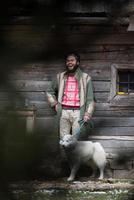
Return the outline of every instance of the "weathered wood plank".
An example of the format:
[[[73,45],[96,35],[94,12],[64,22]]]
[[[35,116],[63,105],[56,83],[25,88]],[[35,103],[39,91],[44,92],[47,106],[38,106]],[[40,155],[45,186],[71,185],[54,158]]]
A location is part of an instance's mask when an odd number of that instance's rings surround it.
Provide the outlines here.
[[[132,107],[133,109],[134,105],[134,97],[133,93],[129,95],[120,96],[122,95],[116,95],[110,102],[111,106],[124,107]]]
[[[55,68],[51,66],[50,66],[49,70],[45,65],[44,68],[41,68],[40,63],[39,66],[37,65],[38,66],[36,70],[36,67],[32,67],[32,65],[27,68],[16,70],[14,70],[10,76],[10,80],[12,81],[14,80],[18,80],[41,81],[50,81],[53,77],[54,79],[55,74],[59,72],[59,71],[63,71],[63,69]],[[99,64],[95,63],[94,63],[90,65],[87,60],[86,63],[81,67],[83,68],[85,72],[89,73],[94,81],[97,82],[98,80],[107,81],[109,80],[110,82],[110,65],[106,66],[103,66],[103,64],[99,66]]]
[[[107,136],[111,133],[113,135],[117,135],[118,133],[118,131],[121,135],[125,135],[125,129],[126,131],[126,136],[128,132],[128,136],[130,130],[130,134],[131,136],[134,126],[133,122],[134,118],[129,118],[121,119],[123,118],[118,118],[118,120],[115,118],[110,119],[104,118],[102,119],[96,119],[96,122],[93,118],[94,124],[95,129],[93,130],[97,135],[97,130],[100,131],[100,134],[103,134],[103,129],[104,131],[104,132]],[[47,112],[45,117],[37,117],[36,119],[38,124],[38,120],[40,121],[40,125],[42,120],[42,125],[45,126],[47,124],[51,129],[51,125],[54,124],[55,120],[54,115],[53,117],[49,116],[47,116]],[[123,127],[124,128],[124,132],[123,129]],[[103,119],[103,123],[102,121]],[[113,127],[113,131],[112,129]],[[115,130],[115,134],[114,132]],[[123,134],[122,132],[123,131]]]
[[[10,86],[12,86],[12,88],[9,88],[16,91],[20,91],[21,93],[21,91],[38,92],[43,92],[41,91],[45,92],[47,90],[51,83],[51,81],[41,81],[25,80],[19,80],[15,81],[11,81],[10,83]],[[93,81],[94,90],[98,92],[99,91],[106,92],[110,91],[110,82],[104,81],[101,82]],[[3,87],[2,90],[4,90]],[[7,90],[7,88],[4,89]]]
[[[134,142],[134,136],[105,136],[101,135],[103,136],[95,135],[97,136],[90,136],[90,139],[99,140],[112,140],[113,142],[113,140],[117,142],[118,141],[126,141],[124,142],[129,141],[130,141]]]
[[[105,136],[102,136],[102,139],[99,135],[100,139],[95,138],[94,140],[94,135],[92,139],[91,138],[89,135],[89,140],[96,141],[100,142],[104,147],[106,152],[111,154],[112,153],[118,155],[120,155],[120,153],[124,153],[124,155],[128,155],[129,152],[129,156],[134,150],[134,140],[131,140],[131,137],[132,136],[128,137],[124,136],[123,140],[118,137],[120,136],[117,136],[117,141],[115,136],[111,137],[113,138],[106,136],[108,137],[103,138]],[[49,136],[58,137],[58,135],[56,134],[56,130],[55,128],[56,126],[53,119],[52,121],[52,118],[37,118],[36,125],[37,130],[40,129],[45,133],[47,134],[49,131]],[[128,139],[129,138],[130,140],[126,140],[124,139]],[[51,127],[50,125],[51,123]],[[53,123],[53,127],[52,125]],[[58,129],[57,130],[58,132]]]
[[[108,154],[108,157],[111,157],[109,155],[112,154],[119,156],[122,155],[127,156],[132,154],[133,152],[133,148],[127,148],[123,147],[121,148],[109,147],[105,147],[101,141],[101,145],[102,144],[104,148],[106,153]]]
[[[106,81],[93,81],[94,92],[101,92],[99,91],[104,92],[109,92],[110,90],[110,82]]]
[[[108,160],[111,162],[109,162],[110,166],[111,169],[116,170],[125,170],[123,169],[127,170],[131,170],[132,168],[132,161],[133,163],[132,158],[126,157],[125,162],[124,163],[120,162],[119,161],[121,154],[119,157],[119,155],[115,158],[117,159],[114,159],[110,160],[112,159]]]
[[[116,117],[118,118],[112,117],[104,117],[96,118],[98,117],[93,117],[93,120],[95,127],[134,127],[134,117]],[[49,116],[50,117],[46,117],[46,120],[50,119],[53,120],[53,117]],[[42,119],[45,120],[45,118]]]
[[[110,107],[110,104],[108,103],[96,103],[95,106],[95,111],[103,111],[101,112],[109,111],[107,112],[111,111],[115,111],[119,112],[117,111],[122,112],[126,111],[130,112],[132,111],[133,113],[133,110],[131,109],[126,108],[128,109],[121,108],[123,109],[116,107]],[[45,97],[45,100],[41,101],[31,100],[29,101],[30,105],[36,105],[37,108],[42,109],[48,108],[48,103]]]
[[[110,44],[114,45],[121,44],[131,45],[134,44],[133,39],[132,33],[122,34],[117,34],[113,35],[107,34],[103,34],[98,36],[94,34],[81,34],[79,33],[75,34],[71,34],[71,39],[69,35],[64,34],[64,37],[61,37],[61,34],[59,34],[59,38],[57,34],[49,34],[43,33],[45,34],[34,33],[33,34],[31,30],[28,30],[28,32],[23,31],[18,33],[11,31],[12,33],[7,40],[7,42],[9,42],[11,46],[18,48],[21,46],[22,49],[25,49],[26,44],[27,46],[27,52],[40,52],[44,51],[44,49],[42,45],[40,45],[41,40],[45,45],[50,47],[51,51],[52,51],[51,45],[52,47],[53,45],[53,52],[52,54],[57,51],[57,45],[60,53],[64,52],[66,48],[72,47],[77,50],[81,51],[82,48],[87,49],[88,49],[90,45],[106,45]],[[132,60],[133,61],[134,54],[133,50],[129,50],[115,51],[115,52],[107,50],[106,51],[104,47],[104,51],[102,48],[102,51],[98,52],[90,52],[86,55],[84,51],[82,58],[83,59],[87,58],[91,60],[113,61],[128,61]],[[61,39],[64,38],[64,40]]]
[[[94,121],[96,127],[100,126],[104,127],[102,126],[107,127],[134,127],[134,122],[133,124],[134,120],[134,117],[128,117],[130,118],[126,117],[93,117],[93,121]]]
[[[97,23],[97,18],[95,19],[94,17],[94,23],[93,25],[93,20],[91,23],[91,18],[81,17],[82,18],[76,17],[78,18],[72,18],[72,22],[70,17],[70,23],[68,22],[67,24],[67,22],[63,25],[62,23],[61,26],[62,33],[69,31],[71,33],[69,34],[74,33],[95,33],[97,30],[97,25],[95,26],[96,21]],[[116,30],[114,26],[108,26],[104,24],[101,24],[101,26],[99,26],[99,30],[102,34],[103,33],[111,34],[119,32],[120,33],[126,33],[126,26],[120,26],[120,28],[116,28]],[[102,22],[103,19],[99,18],[98,17],[98,21]]]
[[[118,170],[114,170],[113,174],[113,178],[117,179],[120,178],[120,179],[123,178],[123,179],[134,178],[134,169],[128,170],[120,170],[116,169]]]
[[[50,81],[38,81],[26,80],[28,81],[24,80],[16,80],[18,81],[13,81],[9,84],[12,85],[13,85],[13,89],[17,91],[23,92],[27,91],[25,92],[45,92],[47,90],[51,83]]]
[[[1,91],[0,94],[0,101],[8,101],[8,99],[9,99],[11,94],[7,92],[3,91]]]
[[[48,117],[47,118],[41,117],[43,118],[39,117],[36,117],[35,127],[35,131],[36,129],[38,133],[38,130],[41,131],[41,135],[42,133],[45,134],[50,133],[49,136],[52,136],[57,137],[58,132],[58,128],[56,122],[56,118],[52,117],[54,118]]]
[[[124,108],[120,109],[117,107],[111,107],[109,103],[96,103],[95,106],[95,110],[100,111],[117,111],[124,110]]]
[[[27,66],[22,66],[17,69],[13,70],[9,76],[9,78],[11,81],[16,80],[27,80],[44,81],[48,81],[52,79],[58,72],[64,71],[63,61],[59,62],[60,63],[50,61],[50,63],[40,63],[30,64]],[[111,79],[110,74],[111,69],[110,67],[110,63],[105,62],[103,63],[99,61],[100,62],[92,62],[89,60],[82,60],[81,63],[82,68],[85,72],[89,73],[94,81],[103,80],[107,81]]]
[[[94,92],[96,102],[99,103],[105,103],[109,102],[109,92]]]
[[[133,117],[134,115],[134,111],[132,110],[127,110],[122,112],[118,111],[97,111],[95,110],[94,114],[93,112],[93,117],[101,118],[102,117],[113,117],[117,119],[119,117]],[[44,108],[43,106],[42,108],[43,104],[41,105],[34,103],[36,102],[31,103],[33,102],[29,102],[29,105],[34,105],[36,106],[38,110],[37,111],[37,115],[40,116],[45,116],[47,112],[47,116],[53,116],[54,114],[54,113],[51,108],[47,105],[46,104]]]
[[[123,51],[121,52],[117,50],[118,51],[112,52],[108,51],[104,52],[96,53],[98,52],[93,53],[85,54],[87,53],[82,53],[81,56],[82,59],[87,59],[87,58],[93,61],[95,60],[98,61],[100,60],[101,62],[104,61],[118,62],[131,63],[133,62],[134,50],[124,50],[124,53]]]
[[[105,148],[113,148],[118,149],[119,152],[121,148],[122,149],[125,149],[123,150],[127,149],[131,149],[131,151],[134,151],[134,141],[128,141],[116,140],[108,139],[110,140],[105,140],[101,139],[103,140],[99,139],[101,140],[97,139],[89,139],[91,140],[95,142],[96,142],[96,141],[101,143],[104,147]]]
[[[91,132],[90,134],[89,132],[89,138],[91,134],[91,136],[93,136],[97,135],[104,136],[127,136],[125,135],[129,136],[133,136],[134,134],[134,127],[105,127],[99,126],[101,127],[94,127],[94,128]]]
[[[63,23],[67,24],[76,25],[85,25],[89,26],[89,25],[91,26],[98,25],[98,24],[102,26],[104,25],[105,26],[113,25],[115,19],[113,17],[113,19],[109,21],[109,18],[107,17],[94,17],[94,19],[93,19],[89,17],[70,17],[72,16],[68,17],[64,19],[66,21]],[[121,24],[119,25],[128,25],[128,19],[127,17],[123,17],[121,21],[117,23]],[[114,28],[116,27],[113,27],[114,31],[115,30]],[[125,28],[127,26],[123,27]],[[125,31],[126,33],[126,28]],[[122,27],[124,26],[120,26]],[[117,32],[117,29],[116,30]]]
[[[65,67],[62,60],[59,64],[56,60],[54,63],[50,61],[50,63],[46,64],[48,63],[41,64],[43,63],[30,64],[27,66],[22,66],[18,68],[20,69],[15,69],[9,74],[9,78],[11,81],[16,80],[30,80],[43,81],[41,80],[47,81],[51,80],[56,74],[65,70]],[[81,61],[81,66],[82,70],[89,74],[92,78],[92,80],[103,80],[107,81],[108,80],[110,81],[110,63],[92,62],[89,60],[86,61]]]
[[[44,91],[38,91],[41,88],[36,87],[37,91],[36,92],[34,88],[34,92],[30,91],[22,92],[15,93],[14,91],[7,93],[9,92],[1,92],[0,95],[0,106],[1,108],[4,107],[10,103],[11,97],[14,102],[16,98],[17,101],[19,101],[19,99],[25,103],[25,99],[27,99],[29,105],[33,105],[34,104],[36,105],[38,109],[42,109],[41,111],[41,115],[43,115],[43,111],[45,114],[47,110],[48,115],[49,115],[53,114],[48,106],[47,100],[46,99],[46,95]],[[102,103],[108,101],[108,93],[101,93],[95,92],[96,99],[97,101],[94,114],[95,117],[101,117],[105,116],[110,117],[132,117],[134,113],[134,110],[129,107],[119,107],[121,106],[112,107],[111,104],[107,103]],[[34,86],[32,87],[31,85],[31,88],[25,88],[29,90],[31,89],[32,90]],[[40,114],[40,111],[38,111],[38,114]],[[41,87],[43,87],[42,84]],[[43,83],[42,81],[41,83]],[[40,85],[38,86],[40,87]],[[23,89],[21,90],[23,91]]]
[[[133,114],[134,110],[131,105],[131,107],[122,106],[122,108],[119,104],[119,106],[111,106],[111,104],[109,103],[96,103],[95,108],[96,115],[99,116],[101,115],[101,111],[105,116],[105,113],[108,117],[108,115],[115,116],[134,116]]]
[[[17,97],[23,100],[26,99],[29,101],[46,101],[46,95],[45,90],[37,91],[19,91],[18,89],[17,94],[15,90],[13,90],[15,88],[12,88],[12,93],[11,92],[9,96],[8,92],[1,92],[0,99],[0,100],[4,101],[3,100],[7,101],[10,100],[11,96],[12,98],[16,96],[16,100],[17,98]],[[103,103],[108,102],[109,97],[109,93],[107,92],[95,92],[94,94],[97,102],[99,103]],[[48,87],[44,88],[44,89],[48,89],[46,88]]]
[[[133,155],[132,154],[134,149],[133,148],[129,148],[121,147],[123,148],[109,147],[105,147],[102,142],[101,143],[104,148],[106,153],[109,154],[114,154],[118,156],[118,157],[122,155],[123,156]],[[108,157],[110,157],[109,155]]]
[[[18,104],[20,99],[20,101],[22,100],[26,100],[26,98],[28,102],[32,100],[37,101],[46,101],[46,96],[45,92],[41,91],[43,92],[35,92],[37,91],[30,92],[24,91],[26,92],[17,92],[17,93],[14,91],[11,92],[13,93],[9,92],[11,93],[6,92],[2,92],[0,96],[0,100],[9,101],[13,100],[11,101],[15,102],[13,101],[18,100]]]
[[[111,63],[104,61],[106,62],[100,62],[102,61],[97,62],[97,61],[94,62],[88,58],[86,60],[82,60],[81,62],[81,66],[83,70],[84,71],[88,73],[92,78],[92,80],[97,80],[95,81],[102,80],[109,80],[110,82],[110,67]],[[82,58],[82,55],[81,56]]]
[[[75,46],[79,46],[81,43],[82,47],[84,45],[86,46],[90,44],[113,44],[117,45],[121,44],[125,45],[126,44],[130,44],[130,45],[134,44],[134,40],[133,33],[128,32],[127,34],[122,34],[116,33],[111,35],[111,34],[103,34],[98,33],[94,34],[82,34],[76,33],[78,34],[67,35],[69,34],[64,35],[64,39],[66,38],[69,43]],[[55,41],[59,43],[59,45],[62,41],[64,44],[64,40],[63,42],[62,38],[57,38],[57,41]],[[53,38],[54,36],[53,34],[49,37]],[[59,42],[58,40],[59,39]]]
[[[126,110],[128,109],[124,110],[120,111],[122,110],[100,110],[102,111],[95,110],[94,115],[96,117],[107,117],[105,116],[110,117],[133,117],[134,115],[134,110],[133,109],[129,110],[131,109]]]
[[[97,30],[94,31],[96,32],[82,33],[78,33],[80,32],[69,34],[66,32],[67,33],[63,33],[65,37],[61,37],[61,32],[55,31],[57,32],[48,32],[41,30],[43,29],[37,30],[39,31],[29,28],[31,27],[26,26],[22,29],[18,29],[18,31],[15,26],[14,29],[9,29],[8,36],[8,40],[12,43],[16,42],[22,44],[22,47],[27,41],[29,45],[31,41],[31,46],[35,47],[34,46],[34,44],[39,45],[39,44],[41,40],[47,43],[48,44],[53,41],[53,43],[57,44],[62,45],[66,44],[66,41],[70,46],[70,44],[74,46],[78,46],[81,44],[82,46],[88,44],[86,45],[93,44],[116,44],[114,45],[121,44],[134,44],[134,42],[133,33],[129,32],[125,33],[116,33],[110,34],[101,32]],[[25,40],[21,40],[24,39],[25,37]],[[33,40],[34,37],[34,42]]]
[[[134,127],[106,127],[102,126],[96,127],[96,125],[90,133],[89,131],[89,140],[91,135],[93,137],[97,135],[100,136],[133,136],[134,131]],[[46,116],[44,113],[44,117],[38,116],[37,114],[36,123],[39,128],[39,126],[43,127],[44,130],[49,130],[51,132],[53,132],[53,128],[52,123],[54,126],[55,120],[55,118],[50,118],[50,116],[46,117],[47,116],[47,112],[46,111]],[[47,129],[46,128],[47,126]]]

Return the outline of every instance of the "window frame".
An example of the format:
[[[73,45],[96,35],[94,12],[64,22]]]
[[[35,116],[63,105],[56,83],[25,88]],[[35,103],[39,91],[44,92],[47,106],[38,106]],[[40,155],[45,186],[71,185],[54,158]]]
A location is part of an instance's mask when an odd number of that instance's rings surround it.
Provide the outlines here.
[[[134,80],[134,72],[134,70],[126,69],[128,70],[123,70],[119,69],[118,72],[118,78],[117,82],[118,92],[117,90],[118,94],[124,94],[122,93],[127,94],[134,93],[134,89],[132,89],[134,86],[134,81],[129,78],[132,77],[133,77]],[[125,80],[120,80],[120,79],[124,79]],[[122,90],[126,90],[126,92],[124,91]]]
[[[111,77],[110,94],[110,105],[113,106],[117,106],[130,107],[134,107],[134,93],[128,93],[122,94],[118,94],[117,87],[118,71],[121,70],[134,70],[134,64],[128,64],[130,63],[126,64],[114,63],[111,65]]]

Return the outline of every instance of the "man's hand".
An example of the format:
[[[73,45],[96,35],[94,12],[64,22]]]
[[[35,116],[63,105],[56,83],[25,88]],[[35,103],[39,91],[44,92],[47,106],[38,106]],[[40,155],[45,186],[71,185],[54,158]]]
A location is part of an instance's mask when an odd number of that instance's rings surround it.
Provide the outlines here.
[[[56,112],[57,112],[58,108],[58,102],[54,107]]]
[[[84,122],[88,122],[91,118],[91,116],[87,113],[85,113],[83,118]]]

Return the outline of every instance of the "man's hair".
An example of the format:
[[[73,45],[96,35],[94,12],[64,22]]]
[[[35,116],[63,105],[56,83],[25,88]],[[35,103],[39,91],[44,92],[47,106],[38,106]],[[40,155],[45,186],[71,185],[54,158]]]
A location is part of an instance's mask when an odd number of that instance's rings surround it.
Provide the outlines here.
[[[76,53],[72,52],[70,53],[68,53],[65,57],[65,59],[66,61],[69,56],[74,56],[79,63],[80,61],[80,55]]]

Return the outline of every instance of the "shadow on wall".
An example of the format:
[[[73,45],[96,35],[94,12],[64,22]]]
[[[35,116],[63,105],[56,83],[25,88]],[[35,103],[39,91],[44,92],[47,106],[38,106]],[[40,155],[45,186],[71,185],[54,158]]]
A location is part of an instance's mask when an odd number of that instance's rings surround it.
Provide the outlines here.
[[[9,191],[9,185],[11,181],[26,180],[42,179],[45,174],[45,179],[47,178],[47,172],[49,172],[50,177],[54,175],[51,175],[52,171],[51,166],[53,162],[54,164],[53,158],[57,158],[56,157],[58,153],[58,149],[53,152],[53,144],[56,148],[57,143],[54,140],[52,145],[50,139],[47,134],[47,131],[41,130],[38,129],[36,132],[30,133],[26,132],[25,120],[21,119],[14,111],[14,114],[4,114],[0,122],[0,178],[1,176],[0,185],[0,195],[2,195],[2,199],[10,197],[11,193]],[[42,165],[48,166],[49,170],[46,168],[41,169]]]

